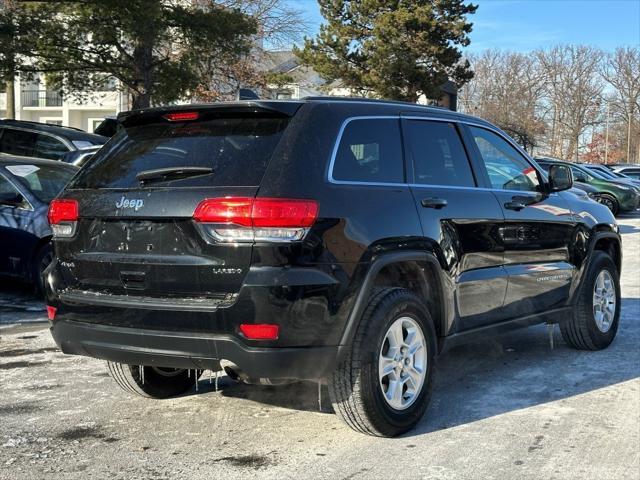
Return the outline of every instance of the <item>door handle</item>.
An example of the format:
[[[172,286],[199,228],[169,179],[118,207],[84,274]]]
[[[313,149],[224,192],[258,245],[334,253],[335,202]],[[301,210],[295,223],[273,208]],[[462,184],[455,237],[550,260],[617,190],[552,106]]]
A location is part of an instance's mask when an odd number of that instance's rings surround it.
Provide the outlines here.
[[[504,208],[511,210],[519,211],[525,208],[526,206],[525,204],[519,201],[509,201],[504,204]]]
[[[422,206],[426,208],[442,209],[443,208],[447,206],[447,200],[440,198],[426,198],[421,201]]]

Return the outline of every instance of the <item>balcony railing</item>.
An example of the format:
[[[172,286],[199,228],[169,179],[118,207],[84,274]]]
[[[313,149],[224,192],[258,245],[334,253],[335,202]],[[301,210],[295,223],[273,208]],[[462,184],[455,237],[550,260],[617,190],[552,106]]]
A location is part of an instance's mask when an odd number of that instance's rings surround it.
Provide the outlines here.
[[[22,107],[58,107],[62,106],[62,97],[58,92],[43,90],[23,90],[21,93]]]

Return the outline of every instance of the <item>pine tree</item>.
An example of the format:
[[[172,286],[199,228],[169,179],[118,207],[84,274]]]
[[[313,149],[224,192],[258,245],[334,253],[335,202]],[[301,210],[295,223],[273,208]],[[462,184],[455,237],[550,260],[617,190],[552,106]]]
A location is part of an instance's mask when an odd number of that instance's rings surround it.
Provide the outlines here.
[[[469,35],[473,25],[465,18],[476,11],[477,6],[465,4],[463,0],[319,0],[321,12],[326,21],[315,39],[305,39],[304,47],[295,51],[303,62],[311,66],[329,82],[338,80],[346,87],[357,93],[414,102],[423,94],[429,98],[440,98],[440,85],[450,79],[460,86],[473,77],[468,62],[462,60],[461,47],[470,44]]]

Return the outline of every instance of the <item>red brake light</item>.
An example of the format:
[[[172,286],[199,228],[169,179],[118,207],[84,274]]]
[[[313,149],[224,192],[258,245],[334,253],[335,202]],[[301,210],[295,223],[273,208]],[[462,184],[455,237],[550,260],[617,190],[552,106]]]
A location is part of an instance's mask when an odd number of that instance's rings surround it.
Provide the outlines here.
[[[208,223],[234,224],[248,227],[252,227],[251,215],[253,204],[253,198],[237,197],[227,197],[223,198],[208,199],[201,202],[195,210],[193,217],[197,222]]]
[[[162,117],[169,121],[189,121],[196,120],[200,117],[198,112],[172,112],[167,114]]]
[[[79,214],[79,206],[77,200],[61,199],[55,199],[49,204],[48,217],[50,225],[56,225],[62,222],[66,222],[77,221]]]
[[[313,225],[318,215],[318,203],[311,200],[299,200],[266,198],[257,198],[254,202],[252,213],[253,226],[258,227],[277,227],[281,228],[302,227],[309,227]]]
[[[53,321],[55,318],[57,310],[57,308],[52,306],[48,306],[46,307],[47,311],[47,316],[49,321]]]
[[[248,227],[267,228],[303,228],[312,226],[317,218],[319,206],[315,200],[304,200],[269,198],[226,197],[224,198],[208,199],[201,202],[195,210],[193,217],[196,221],[204,223],[212,223],[231,224]]]
[[[279,326],[275,324],[241,324],[240,329],[241,333],[248,339],[255,340],[274,340],[278,339],[279,330]]]

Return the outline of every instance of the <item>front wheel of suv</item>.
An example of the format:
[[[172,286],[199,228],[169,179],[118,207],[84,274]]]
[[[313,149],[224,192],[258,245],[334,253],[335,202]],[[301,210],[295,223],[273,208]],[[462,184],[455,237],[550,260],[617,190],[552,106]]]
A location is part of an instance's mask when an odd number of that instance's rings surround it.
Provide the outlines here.
[[[174,397],[188,391],[195,383],[201,372],[197,370],[193,370],[169,368],[146,366],[130,365],[113,362],[107,362],[109,372],[111,376],[121,388],[130,393],[136,394],[144,397],[161,399]]]
[[[618,328],[620,312],[620,287],[617,269],[611,257],[602,251],[596,251],[585,274],[585,279],[578,296],[577,304],[570,318],[560,323],[561,334],[568,345],[574,348],[582,350],[599,350],[608,347],[615,337]]]
[[[399,288],[384,288],[372,296],[359,325],[352,345],[346,356],[329,379],[329,392],[334,409],[343,420],[356,431],[376,436],[392,437],[412,429],[422,417],[429,403],[436,346],[435,331],[431,317],[424,303],[410,291]]]

